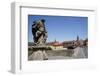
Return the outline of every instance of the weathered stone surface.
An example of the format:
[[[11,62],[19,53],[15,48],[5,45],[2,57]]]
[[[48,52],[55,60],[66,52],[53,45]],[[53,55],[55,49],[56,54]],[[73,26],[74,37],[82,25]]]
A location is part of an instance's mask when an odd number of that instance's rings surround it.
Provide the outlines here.
[[[78,47],[74,49],[74,54],[71,56],[74,58],[87,58],[87,53],[86,55],[87,52],[86,51],[88,50],[81,47]]]
[[[29,56],[29,60],[47,60],[48,58],[47,54],[46,54],[45,50],[41,51],[42,50],[39,50],[34,52]]]
[[[48,60],[48,56],[46,52],[45,51],[44,49],[42,53],[43,53],[43,60]]]

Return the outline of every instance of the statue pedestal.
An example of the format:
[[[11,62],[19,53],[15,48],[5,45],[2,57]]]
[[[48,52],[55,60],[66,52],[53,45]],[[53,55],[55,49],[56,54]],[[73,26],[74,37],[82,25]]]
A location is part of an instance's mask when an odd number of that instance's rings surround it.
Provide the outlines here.
[[[33,53],[29,56],[29,60],[48,60],[48,56],[46,52],[45,51],[50,49],[50,47],[42,45],[43,46],[32,46],[32,49]]]

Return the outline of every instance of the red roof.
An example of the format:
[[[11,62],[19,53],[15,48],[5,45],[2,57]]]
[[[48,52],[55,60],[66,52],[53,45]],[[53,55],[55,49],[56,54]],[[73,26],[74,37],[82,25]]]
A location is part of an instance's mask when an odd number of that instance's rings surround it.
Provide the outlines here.
[[[63,46],[63,44],[58,42],[56,42],[52,44],[54,45],[52,46]]]
[[[63,43],[55,42],[50,42],[46,44],[49,44],[47,45],[58,46],[63,46]]]

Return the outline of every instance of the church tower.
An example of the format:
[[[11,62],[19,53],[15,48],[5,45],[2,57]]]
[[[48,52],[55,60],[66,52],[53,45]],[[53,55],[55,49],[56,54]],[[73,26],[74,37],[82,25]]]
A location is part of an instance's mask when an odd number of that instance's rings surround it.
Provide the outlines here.
[[[79,41],[79,36],[77,36],[77,41]]]

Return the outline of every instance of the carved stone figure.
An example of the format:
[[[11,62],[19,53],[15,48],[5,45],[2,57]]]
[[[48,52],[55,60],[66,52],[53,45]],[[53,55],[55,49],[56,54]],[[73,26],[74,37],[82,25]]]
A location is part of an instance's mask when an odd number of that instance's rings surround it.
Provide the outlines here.
[[[47,60],[48,58],[48,56],[45,51],[46,49],[45,42],[46,44],[47,37],[47,33],[44,22],[46,21],[43,19],[40,20],[34,21],[32,25],[32,30],[33,38],[35,45],[33,47],[33,51],[34,51],[32,55],[29,57],[33,60]]]
[[[47,32],[45,28],[45,23],[44,25],[45,20],[43,19],[36,21],[33,22],[32,29],[33,39],[35,44],[37,45],[41,45],[45,44],[47,37]]]

